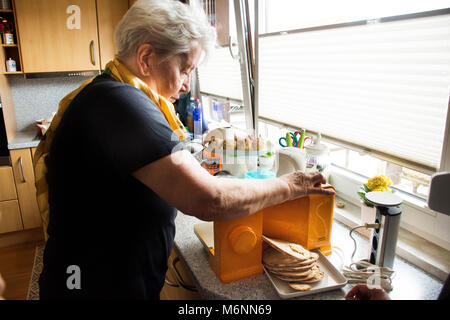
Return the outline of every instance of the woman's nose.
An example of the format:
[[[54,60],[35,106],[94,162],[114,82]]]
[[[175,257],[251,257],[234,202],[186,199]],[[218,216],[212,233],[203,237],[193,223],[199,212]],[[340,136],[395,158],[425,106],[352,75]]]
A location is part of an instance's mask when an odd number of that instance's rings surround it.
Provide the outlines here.
[[[184,93],[188,93],[190,90],[190,75],[186,77],[185,78],[181,87],[180,91]]]

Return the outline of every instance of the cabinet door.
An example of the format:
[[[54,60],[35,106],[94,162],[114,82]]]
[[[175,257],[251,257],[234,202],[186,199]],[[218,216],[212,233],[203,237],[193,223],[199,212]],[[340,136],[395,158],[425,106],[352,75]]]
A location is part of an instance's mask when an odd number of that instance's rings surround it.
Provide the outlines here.
[[[12,171],[12,168],[9,166],[0,166],[0,201],[10,200],[15,199],[17,199],[16,188],[15,189],[14,179]]]
[[[18,202],[17,200],[12,200],[8,201],[4,201],[0,202],[0,233],[5,233],[10,232],[19,231],[23,229],[22,222],[19,209]]]
[[[24,229],[30,229],[42,226],[42,223],[36,197],[36,193],[34,173],[31,157],[31,149],[18,149],[16,150],[10,150],[10,154],[13,168],[13,172],[18,196],[19,203]]]
[[[171,283],[177,285],[177,287],[171,286],[166,282],[160,294],[161,300],[200,300],[201,298],[200,294],[195,290],[188,290],[184,288],[180,284],[179,280],[183,281],[187,285],[194,288],[192,277],[190,272],[185,264],[179,258],[177,252],[173,249],[171,255],[168,260],[169,268],[166,275],[166,279]],[[177,258],[178,262],[175,262]]]
[[[117,25],[128,9],[128,0],[97,0],[97,14],[99,34],[100,56],[101,69],[104,70],[107,63],[114,58],[115,54],[117,51],[114,40],[114,32]]]
[[[28,73],[39,72],[100,70],[96,10],[96,3],[92,0],[15,0],[15,7],[21,47],[23,70]]]

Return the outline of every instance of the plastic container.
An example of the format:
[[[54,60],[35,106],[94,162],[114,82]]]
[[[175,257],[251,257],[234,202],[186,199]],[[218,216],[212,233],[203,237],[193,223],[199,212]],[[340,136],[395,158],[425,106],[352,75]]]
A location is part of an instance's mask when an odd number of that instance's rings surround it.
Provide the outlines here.
[[[193,108],[193,114],[194,134],[194,139],[197,139],[202,140],[202,132],[203,134],[202,125],[202,115],[201,104],[199,100],[200,99],[195,99],[195,102]]]
[[[16,65],[16,61],[11,58],[9,58],[6,62],[6,68],[7,72],[16,72],[17,70]]]
[[[258,155],[257,151],[228,150],[223,150],[225,151],[219,152],[222,156],[222,170],[228,171],[232,175],[239,178],[244,178],[245,173],[257,170],[258,162]]]
[[[14,44],[14,35],[8,31],[4,33],[4,44],[10,44],[8,45]]]
[[[191,98],[190,102],[187,107],[186,118],[187,124],[186,122],[187,127],[190,132],[194,132],[194,123],[193,114],[195,106],[195,101]]]
[[[261,171],[257,171],[249,172],[245,173],[245,179],[266,179],[275,178],[276,176],[277,175],[273,172],[268,170],[259,170]]]
[[[306,153],[306,172],[319,172],[323,175],[328,179],[330,163],[331,163],[329,148],[321,142],[321,137],[320,132],[317,139],[313,144],[311,144],[305,147]]]

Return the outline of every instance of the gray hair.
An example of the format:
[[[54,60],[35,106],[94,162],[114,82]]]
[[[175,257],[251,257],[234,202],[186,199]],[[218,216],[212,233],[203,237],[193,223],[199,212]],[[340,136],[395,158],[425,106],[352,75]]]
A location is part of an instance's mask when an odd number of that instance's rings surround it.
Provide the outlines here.
[[[115,32],[115,40],[118,51],[115,58],[124,59],[136,53],[139,47],[144,44],[151,44],[154,49],[156,54],[164,60],[176,55],[190,52],[192,42],[196,40],[204,51],[207,57],[215,44],[216,40],[216,31],[209,23],[204,11],[198,7],[193,7],[174,0],[139,0],[129,9],[117,26]]]

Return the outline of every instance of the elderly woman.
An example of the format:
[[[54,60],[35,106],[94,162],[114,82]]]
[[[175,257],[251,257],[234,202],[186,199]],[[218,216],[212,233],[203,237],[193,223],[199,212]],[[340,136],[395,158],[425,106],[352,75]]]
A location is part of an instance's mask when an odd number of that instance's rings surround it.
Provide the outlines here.
[[[190,76],[203,54],[208,52],[215,41],[214,29],[208,25],[205,15],[197,12],[191,7],[172,0],[140,0],[126,13],[116,30],[117,58],[109,63],[103,74],[88,81],[61,101],[58,113],[36,154],[38,200],[45,223],[47,208],[49,212],[48,236],[44,256],[44,267],[39,281],[41,299],[88,298],[107,298],[158,299],[162,288],[175,233],[174,220],[178,210],[205,220],[219,220],[234,219],[252,214],[263,208],[312,193],[327,194],[331,192],[314,186],[325,182],[320,174],[306,175],[300,172],[264,181],[219,179],[208,174],[188,152],[178,146],[186,135],[175,115],[172,103],[183,93],[189,92]],[[48,182],[48,202],[46,196],[45,182]]]

